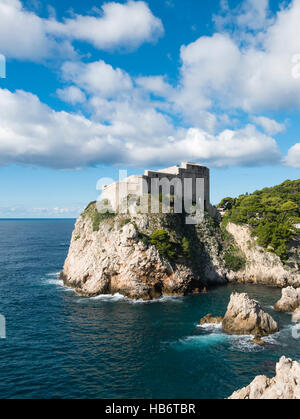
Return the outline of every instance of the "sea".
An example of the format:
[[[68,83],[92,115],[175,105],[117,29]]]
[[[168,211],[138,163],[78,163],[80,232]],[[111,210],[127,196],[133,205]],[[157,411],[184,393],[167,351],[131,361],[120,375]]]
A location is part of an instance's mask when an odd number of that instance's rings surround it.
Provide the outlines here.
[[[175,298],[167,297],[150,302],[132,301],[120,295],[102,295],[95,298],[82,298],[63,285],[59,278],[67,252],[75,220],[0,220],[0,398],[60,398],[115,398],[217,399],[229,397],[234,391],[247,385],[258,375],[274,376],[276,362],[284,355],[300,361],[300,333],[292,323],[290,314],[274,312],[273,307],[282,292],[278,289],[255,285],[229,285],[213,288],[206,294]],[[265,347],[261,347],[253,343],[251,336],[230,336],[223,333],[220,325],[209,327],[199,327],[200,319],[208,313],[215,315],[224,315],[232,291],[246,292],[261,303],[264,309],[279,322],[280,332],[267,338]]]

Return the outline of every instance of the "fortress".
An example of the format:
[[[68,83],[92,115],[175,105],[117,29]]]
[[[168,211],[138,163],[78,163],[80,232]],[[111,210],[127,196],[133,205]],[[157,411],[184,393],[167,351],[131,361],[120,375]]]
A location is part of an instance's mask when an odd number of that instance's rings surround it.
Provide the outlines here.
[[[117,212],[119,205],[123,199],[130,195],[133,195],[138,197],[150,194],[168,193],[174,195],[185,197],[189,195],[193,203],[198,203],[201,199],[204,204],[204,209],[210,211],[210,172],[208,168],[204,166],[196,164],[183,162],[180,166],[175,166],[157,171],[152,171],[146,170],[144,175],[134,175],[122,180],[103,187],[102,195],[101,199],[109,201],[113,210]]]

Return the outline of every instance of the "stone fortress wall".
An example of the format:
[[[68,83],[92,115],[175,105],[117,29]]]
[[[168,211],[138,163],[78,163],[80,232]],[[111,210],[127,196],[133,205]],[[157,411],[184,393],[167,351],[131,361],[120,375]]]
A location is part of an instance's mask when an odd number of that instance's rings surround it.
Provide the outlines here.
[[[199,198],[197,195],[198,190],[196,186],[199,179],[204,179],[204,206],[207,211],[210,207],[210,172],[208,168],[204,166],[196,164],[183,162],[180,166],[175,166],[157,171],[152,171],[146,170],[144,175],[133,175],[121,181],[110,184],[103,187],[101,199],[109,201],[113,209],[117,212],[119,203],[129,195],[141,196],[153,193],[152,189],[155,179],[162,184],[165,179],[169,180],[171,183],[171,193],[176,193],[177,187],[176,182],[179,178],[182,190],[180,191],[183,197],[184,195],[184,187],[189,183],[192,189],[192,201],[196,203]],[[185,179],[190,179],[190,181],[185,181]]]

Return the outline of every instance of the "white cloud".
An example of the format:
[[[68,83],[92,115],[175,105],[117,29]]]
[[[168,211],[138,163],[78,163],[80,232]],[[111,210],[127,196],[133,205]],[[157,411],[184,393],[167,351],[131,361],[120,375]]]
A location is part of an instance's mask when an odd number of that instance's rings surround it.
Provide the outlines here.
[[[75,168],[101,163],[108,163],[145,166],[166,164],[188,160],[196,161],[215,166],[275,164],[283,161],[276,142],[271,136],[282,131],[284,125],[263,116],[253,116],[251,121],[265,130],[265,134],[252,124],[242,128],[234,120],[240,110],[257,114],[259,109],[290,108],[300,106],[300,82],[291,76],[291,51],[297,44],[292,37],[298,35],[298,21],[300,17],[300,0],[294,0],[291,6],[280,11],[276,21],[268,22],[267,30],[258,31],[257,39],[242,45],[229,33],[217,33],[210,37],[202,37],[190,44],[181,48],[181,60],[180,79],[177,86],[171,86],[165,76],[132,77],[122,69],[113,67],[102,60],[85,64],[79,61],[66,61],[62,67],[62,77],[68,86],[57,90],[57,95],[64,101],[78,105],[84,103],[84,111],[89,113],[89,117],[65,112],[56,112],[46,105],[40,102],[37,96],[22,91],[12,92],[0,89],[0,165],[13,163],[60,168]],[[54,42],[55,49],[58,38],[48,37],[49,32],[62,39],[71,40],[70,29],[71,21],[79,27],[74,37],[87,40],[81,31],[81,19],[91,19],[102,25],[120,10],[121,16],[127,6],[135,17],[133,10],[143,11],[147,10],[151,13],[145,3],[130,1],[124,4],[108,3],[103,6],[104,13],[96,17],[76,16],[61,23],[54,17],[47,20],[47,33],[44,38],[45,50],[49,52],[48,42]],[[98,34],[88,39],[105,49],[123,45],[128,47],[139,46],[130,41],[130,29],[128,37],[124,35],[118,44],[115,37],[105,41],[100,37],[110,36],[110,32]],[[297,165],[298,148],[296,144],[285,159],[285,164]],[[39,26],[41,18],[19,8],[22,18],[31,19]],[[245,15],[239,26],[249,28],[252,22],[245,7],[240,15]],[[192,128],[181,128],[177,122],[183,116]],[[18,8],[19,0],[3,0],[3,4]],[[225,124],[239,128],[224,130]],[[151,94],[158,96],[161,100],[154,100]],[[147,41],[155,39],[147,35]]]
[[[119,68],[115,69],[110,65],[107,64],[103,61],[98,61],[87,64],[84,64],[80,62],[67,62],[63,65],[62,70],[63,77],[67,81],[71,81],[90,93],[99,94],[104,97],[111,97],[117,94],[120,94],[124,91],[132,90],[132,82],[130,76],[125,72]]]
[[[84,103],[86,99],[84,92],[77,87],[75,86],[70,86],[63,89],[57,89],[56,94],[57,92],[58,97],[63,101],[69,103],[73,105],[81,103]]]
[[[0,50],[5,56],[20,59],[28,59],[32,61],[39,61],[50,57],[55,53],[57,58],[60,55],[66,57],[71,57],[74,53],[72,48],[68,42],[62,42],[58,43],[55,39],[47,34],[45,26],[45,20],[38,17],[35,13],[27,11],[22,7],[22,3],[18,0],[1,0],[0,5]]]
[[[281,156],[275,140],[257,131],[254,126],[249,125],[246,127],[236,131],[230,130],[226,130],[215,136],[203,130],[193,128],[184,133],[184,137],[181,138],[183,132],[178,134],[176,141],[170,141],[157,150],[148,146],[147,153],[147,157],[152,156],[152,160],[163,163],[165,161],[174,162],[178,162],[182,160],[196,161],[219,167],[228,166],[259,165],[279,162]]]
[[[290,166],[296,168],[300,168],[300,143],[296,143],[294,146],[289,149],[287,157],[284,160],[285,165]]]
[[[162,21],[154,16],[146,3],[142,1],[134,1],[130,0],[124,4],[114,2],[106,3],[102,6],[102,13],[98,16],[88,16],[76,15],[70,19],[65,19],[63,23],[53,21],[49,23],[50,32],[60,35],[66,36],[71,39],[83,40],[91,43],[97,48],[103,50],[119,49],[120,48],[133,49],[138,48],[143,42],[155,42],[164,32]]]
[[[171,95],[173,91],[173,89],[163,76],[149,76],[145,77],[139,77],[135,80],[138,86],[140,86],[147,91],[161,97],[167,97]]]
[[[278,122],[269,118],[262,116],[254,116],[251,118],[253,122],[259,126],[261,126],[267,134],[271,135],[275,135],[284,131],[285,129],[285,124],[278,123]]]
[[[194,120],[201,111],[220,107],[231,111],[236,109],[256,113],[263,110],[283,110],[298,109],[300,105],[300,81],[292,76],[293,65],[292,60],[293,56],[300,52],[300,24],[300,0],[293,0],[289,5],[279,11],[274,19],[265,20],[266,25],[258,24],[263,28],[253,35],[247,43],[242,35],[249,36],[249,31],[240,28],[238,34],[233,34],[229,31],[215,34],[210,37],[202,37],[181,49],[182,66],[181,71],[181,82],[176,103],[182,112],[189,107]],[[249,27],[250,18],[248,14],[243,13],[239,16]],[[264,12],[259,8],[261,19],[264,19]]]
[[[72,114],[65,112],[56,112],[40,102],[36,96],[22,91],[12,92],[0,88],[0,112],[1,116],[0,135],[0,164],[5,165],[14,163],[28,165],[61,168],[73,168],[102,163],[113,163],[131,165],[167,164],[187,159],[200,161],[218,166],[237,165],[262,164],[279,161],[280,155],[275,140],[259,132],[252,125],[237,131],[226,130],[215,136],[198,129],[184,129],[174,130],[163,116],[150,108],[138,109],[122,103],[112,104],[113,109],[109,113],[113,119],[109,125],[91,121],[82,116]],[[110,102],[103,102],[107,107]]]
[[[54,13],[48,18],[42,18],[33,12],[26,9],[20,0],[0,0],[0,51],[9,58],[16,58],[21,60],[40,61],[50,58],[60,58],[68,59],[76,55],[71,44],[72,40],[79,40],[89,42],[97,48],[106,50],[115,49],[125,49],[133,50],[145,42],[155,42],[164,32],[162,21],[154,16],[146,3],[142,1],[134,1],[130,0],[124,4],[115,2],[105,3],[102,7],[102,11],[98,12],[96,16],[89,16],[75,15],[60,22],[56,18]]]
[[[246,0],[243,5],[241,13],[237,17],[237,22],[239,26],[246,26],[247,28],[256,30],[261,28],[265,25],[268,12],[269,4],[269,0]]]
[[[221,31],[231,25],[233,27],[244,28],[256,31],[266,27],[268,23],[271,23],[269,17],[269,0],[245,0],[241,2],[233,9],[229,8],[228,0],[221,0],[221,7],[220,14],[214,16],[214,21],[219,31]]]
[[[182,66],[181,71],[181,79],[177,95],[174,99],[176,108],[185,115],[187,119],[194,123],[200,119],[205,111],[213,107],[215,103],[215,96],[217,95],[225,106],[231,94],[230,90],[234,83],[235,72],[239,65],[240,55],[238,48],[230,38],[225,35],[216,34],[211,37],[201,37],[195,42],[181,49]]]

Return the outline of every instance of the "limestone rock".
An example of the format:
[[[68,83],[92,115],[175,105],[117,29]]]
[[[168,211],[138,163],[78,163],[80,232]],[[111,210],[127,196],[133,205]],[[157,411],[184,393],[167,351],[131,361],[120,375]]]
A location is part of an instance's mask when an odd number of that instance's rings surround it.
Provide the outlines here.
[[[102,294],[112,294],[119,293],[132,299],[151,299],[160,297],[164,295],[185,295],[210,284],[226,283],[224,266],[217,253],[220,246],[216,235],[212,235],[204,223],[200,228],[202,232],[196,233],[194,226],[187,226],[181,222],[181,214],[151,215],[139,215],[133,216],[119,214],[100,221],[95,214],[95,203],[92,203],[78,219],[75,226],[68,254],[61,276],[65,284],[73,288],[77,294],[86,297],[96,296]],[[197,257],[185,258],[181,256],[171,261],[160,254],[156,247],[150,244],[149,237],[155,230],[165,229],[173,239],[181,242],[185,234],[190,234],[191,249]],[[206,276],[207,269],[214,275]]]
[[[240,294],[234,292],[231,296],[227,311],[223,320],[222,325],[224,331],[230,334],[236,334],[240,335],[247,334],[251,334],[255,336],[259,335],[261,337],[276,333],[279,329],[276,322],[269,314],[265,313],[258,302],[249,298],[249,296],[245,293]]]
[[[201,319],[200,323],[201,327],[202,325],[211,324],[218,324],[222,323],[223,319],[223,317],[219,316],[215,317],[214,318],[212,314],[207,314],[206,316]]]
[[[277,311],[286,312],[292,312],[297,309],[300,305],[300,288],[296,289],[292,287],[287,287],[282,290],[282,296],[280,300],[274,305],[274,307]]]
[[[257,376],[250,385],[242,389],[235,392],[229,399],[300,399],[300,363],[284,357],[282,357],[276,367],[276,375],[274,378],[270,379],[265,376]]]
[[[264,346],[266,344],[264,340],[259,336],[255,336],[253,340],[251,341],[254,343],[260,346]]]
[[[262,284],[279,287],[284,287],[289,286],[300,287],[300,275],[297,263],[293,263],[294,268],[290,268],[282,263],[280,259],[276,254],[269,252],[258,245],[256,239],[251,236],[251,232],[249,227],[244,225],[237,225],[233,223],[229,223],[226,227],[227,231],[232,235],[239,249],[245,254],[247,262],[244,270],[237,272],[232,272],[227,276],[228,280],[233,282]]]
[[[300,307],[298,308],[294,311],[292,318],[292,321],[296,323],[300,323]]]

